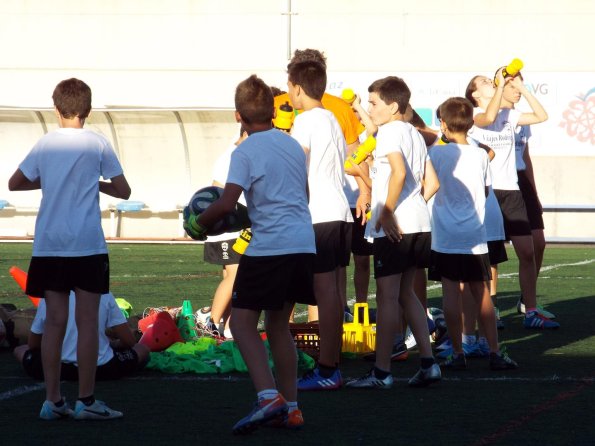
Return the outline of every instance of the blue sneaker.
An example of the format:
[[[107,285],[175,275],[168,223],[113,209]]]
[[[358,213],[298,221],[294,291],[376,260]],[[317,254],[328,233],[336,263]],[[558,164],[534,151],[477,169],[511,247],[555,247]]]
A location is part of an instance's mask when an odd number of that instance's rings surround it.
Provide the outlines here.
[[[343,382],[339,368],[335,370],[331,377],[325,378],[320,375],[318,367],[303,375],[303,377],[298,379],[297,386],[299,391],[329,390],[336,390],[340,388]]]
[[[528,329],[558,329],[560,326],[560,324],[549,319],[537,312],[526,315],[523,322],[523,326]]]
[[[73,411],[63,398],[63,405],[59,407],[52,402],[47,400],[43,403],[40,413],[39,417],[44,420],[56,420],[60,419],[67,418],[73,415]]]
[[[463,342],[462,344],[465,357],[470,358],[475,358],[486,357],[482,352],[478,343],[470,344]],[[442,359],[446,359],[454,353],[452,345],[448,348],[443,350],[435,356]]]
[[[235,424],[232,430],[234,434],[247,434],[252,432],[260,425],[271,422],[277,419],[283,419],[287,417],[288,407],[284,398],[279,393],[275,398],[269,399],[263,399],[256,402],[253,409],[250,413]]]

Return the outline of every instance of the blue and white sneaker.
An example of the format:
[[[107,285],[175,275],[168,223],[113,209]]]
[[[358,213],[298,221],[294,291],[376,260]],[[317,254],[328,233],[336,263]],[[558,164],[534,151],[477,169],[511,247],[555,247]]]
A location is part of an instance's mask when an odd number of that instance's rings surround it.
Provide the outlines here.
[[[388,389],[392,387],[394,381],[392,375],[387,375],[384,379],[376,378],[373,367],[367,374],[360,378],[351,380],[346,382],[345,386],[352,388],[373,388]]]
[[[337,368],[330,378],[325,378],[321,376],[318,367],[303,375],[303,377],[298,380],[297,385],[298,391],[332,390],[337,390],[342,386],[343,382],[340,370]]]
[[[102,401],[97,400],[92,404],[88,406],[79,400],[77,400],[72,418],[76,420],[106,420],[120,418],[124,415],[122,412],[111,409]]]
[[[288,409],[287,403],[283,397],[279,393],[275,398],[269,399],[263,399],[256,402],[253,409],[248,415],[237,422],[232,429],[234,434],[247,434],[252,432],[260,425],[268,423],[278,419],[282,420],[287,417]]]
[[[465,357],[470,358],[477,358],[486,357],[481,351],[478,343],[470,344],[463,342],[462,344]],[[449,356],[453,355],[454,351],[452,345],[448,348],[443,350],[436,354],[436,357],[443,359],[447,359]]]
[[[545,317],[549,319],[554,319],[556,318],[555,314],[552,313],[547,310],[540,305],[536,305],[538,306],[536,308],[538,313]],[[526,308],[522,297],[522,295],[517,303],[517,312],[520,314],[526,314]]]
[[[61,398],[64,404],[60,407],[56,406],[53,402],[46,400],[43,404],[40,413],[39,417],[44,420],[55,420],[67,418],[72,416],[73,412],[69,405],[66,403],[64,398]]]
[[[534,312],[533,314],[526,315],[523,322],[523,326],[528,329],[558,329],[560,326],[560,324],[549,319],[542,315],[538,312]]]

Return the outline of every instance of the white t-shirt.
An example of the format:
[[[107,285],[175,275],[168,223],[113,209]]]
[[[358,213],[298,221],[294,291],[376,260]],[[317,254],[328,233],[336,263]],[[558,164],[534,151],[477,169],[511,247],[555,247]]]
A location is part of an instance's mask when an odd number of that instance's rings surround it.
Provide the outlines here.
[[[517,171],[522,171],[526,170],[526,166],[525,162],[523,158],[526,147],[531,136],[531,131],[530,126],[527,125],[523,126],[517,126],[515,130],[515,145],[516,163],[516,167]]]
[[[488,156],[486,152],[474,145],[460,145],[452,143],[430,150],[429,155],[440,182],[440,187],[434,198],[432,213],[432,250],[443,253],[470,254],[484,254],[488,252],[486,230],[484,224],[486,196],[485,189],[491,182]]]
[[[297,141],[282,131],[274,129],[266,131],[253,133],[233,151],[227,183],[240,185],[244,190],[249,216],[252,223],[252,238],[244,255],[252,256],[266,256],[299,253],[316,253],[313,227],[306,194],[308,179],[305,153]]]
[[[376,147],[374,165],[371,169],[372,187],[372,215],[371,222],[367,226],[370,238],[379,238],[385,236],[383,229],[375,230],[380,213],[386,202],[391,172],[391,168],[387,157],[389,153],[400,152],[404,158],[406,170],[405,181],[394,212],[399,226],[404,233],[428,232],[431,230],[429,213],[427,205],[421,193],[421,183],[425,170],[425,166],[427,159],[427,150],[424,139],[418,131],[408,123],[397,121],[393,121],[379,127],[376,137]]]
[[[98,359],[97,365],[100,366],[105,364],[111,360],[113,356],[113,351],[110,346],[109,339],[105,334],[105,330],[127,322],[122,312],[119,308],[112,293],[102,294],[100,302],[98,325],[99,342]],[[77,347],[78,333],[75,320],[75,295],[71,290],[69,298],[69,314],[66,331],[62,347],[62,362],[77,364]],[[45,299],[41,299],[34,319],[31,327],[31,331],[36,334],[43,334],[46,315],[46,308]]]
[[[493,180],[493,188],[496,190],[519,190],[516,170],[515,145],[515,130],[521,113],[513,109],[500,109],[494,123],[486,127],[480,128],[474,125],[468,133],[470,137],[488,146],[495,152],[495,156],[490,164]],[[474,110],[474,116],[485,111],[477,106]]]
[[[226,185],[231,159],[231,155],[237,146],[233,142],[219,157],[216,161],[213,170],[213,180],[223,185]],[[213,236],[208,236],[206,242],[218,242],[226,240],[235,239],[240,235],[240,230],[235,232],[229,232]],[[238,202],[244,205],[246,205],[244,194],[242,193],[239,198]]]
[[[41,179],[42,198],[35,226],[35,236],[33,244],[33,256],[50,256],[77,257],[108,253],[101,222],[101,214],[99,204],[99,178],[110,179],[123,173],[122,168],[110,143],[104,136],[86,129],[60,128],[45,135],[38,141],[20,165],[19,168],[30,181]]]
[[[297,115],[294,121],[291,135],[304,147],[310,150],[307,162],[310,197],[309,206],[314,224],[323,222],[340,221],[353,222],[348,201],[343,190],[345,183],[344,162],[346,158],[346,143],[340,126],[333,113],[323,108],[315,108]]]

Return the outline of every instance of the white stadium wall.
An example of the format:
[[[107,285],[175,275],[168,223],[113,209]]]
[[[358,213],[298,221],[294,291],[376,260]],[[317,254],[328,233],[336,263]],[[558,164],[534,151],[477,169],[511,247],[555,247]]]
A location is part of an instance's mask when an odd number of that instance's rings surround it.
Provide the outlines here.
[[[271,85],[285,88],[287,60],[293,50],[311,47],[324,51],[328,58],[328,91],[338,95],[345,86],[355,89],[365,101],[368,84],[380,77],[391,74],[402,76],[412,89],[412,104],[431,126],[436,106],[448,97],[463,95],[466,84],[474,74],[492,75],[495,70],[515,57],[523,59],[526,85],[546,107],[550,120],[534,127],[530,146],[542,204],[553,206],[595,206],[595,61],[591,50],[595,37],[595,1],[498,1],[476,0],[408,2],[399,0],[369,1],[326,0],[183,1],[137,0],[81,1],[7,0],[0,2],[0,36],[5,43],[0,65],[0,198],[10,204],[0,211],[0,237],[32,235],[40,191],[11,193],[7,189],[8,178],[37,139],[57,125],[51,109],[51,92],[58,81],[70,77],[80,77],[93,88],[93,111],[86,125],[104,134],[113,142],[133,189],[132,199],[146,203],[143,211],[124,213],[120,219],[110,220],[116,201],[101,197],[106,236],[173,239],[180,236],[179,208],[195,189],[210,184],[213,161],[237,137],[238,127],[233,118],[233,92],[238,82],[255,72]],[[547,240],[595,239],[595,213],[549,212],[545,214]]]

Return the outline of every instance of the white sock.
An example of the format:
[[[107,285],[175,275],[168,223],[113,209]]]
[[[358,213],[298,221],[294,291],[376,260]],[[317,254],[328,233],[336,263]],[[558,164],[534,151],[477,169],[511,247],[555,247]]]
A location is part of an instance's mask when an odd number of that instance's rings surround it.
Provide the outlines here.
[[[296,410],[298,410],[298,405],[297,401],[288,401],[287,404],[288,408],[288,412],[290,413]]]
[[[260,401],[264,399],[272,399],[276,398],[279,394],[279,393],[277,389],[265,389],[265,390],[258,392],[257,397],[258,395],[258,400]]]

